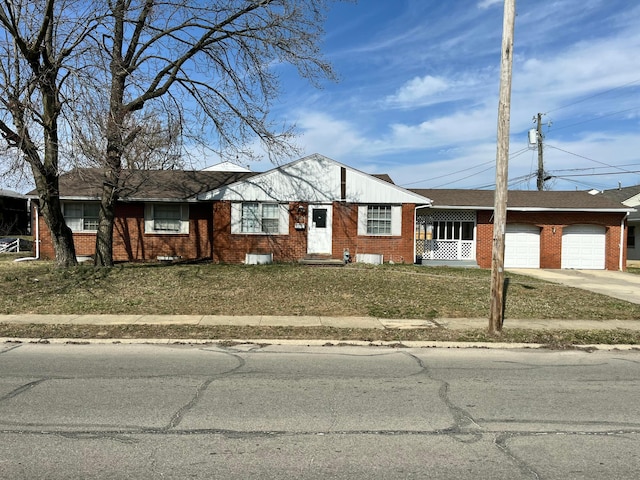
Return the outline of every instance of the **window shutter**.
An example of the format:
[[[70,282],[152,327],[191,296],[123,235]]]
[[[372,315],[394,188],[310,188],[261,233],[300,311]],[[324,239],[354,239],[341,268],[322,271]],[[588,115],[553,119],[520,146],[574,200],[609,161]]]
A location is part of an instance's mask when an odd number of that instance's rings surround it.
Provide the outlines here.
[[[242,203],[237,202],[231,204],[231,234],[237,234],[241,233],[242,211]]]
[[[391,234],[394,236],[401,236],[402,232],[402,206],[391,206],[391,218],[392,222],[391,229]]]
[[[185,205],[181,205],[180,212],[181,213],[180,232],[182,234],[188,234],[189,232],[189,206],[190,205],[186,204]]]
[[[361,206],[361,204],[358,208],[358,221],[357,219],[358,227],[358,235],[363,236],[367,235],[367,219],[368,205]]]
[[[288,204],[279,204],[279,226],[278,231],[279,229],[279,234],[284,235],[288,235],[289,231],[289,221],[290,217],[289,212],[289,208]]]
[[[145,204],[144,215],[144,229],[145,233],[153,233],[154,231],[153,208],[153,204]]]

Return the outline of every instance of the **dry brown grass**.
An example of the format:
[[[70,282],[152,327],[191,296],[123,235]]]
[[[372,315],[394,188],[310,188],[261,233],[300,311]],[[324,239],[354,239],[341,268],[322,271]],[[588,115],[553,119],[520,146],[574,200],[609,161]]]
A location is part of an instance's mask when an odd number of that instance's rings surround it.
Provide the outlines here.
[[[0,262],[0,314],[176,314],[257,315],[371,316],[391,318],[488,317],[490,271],[477,269],[436,268],[408,265],[363,266],[355,265],[326,268],[284,264],[250,266],[202,264],[188,265],[127,264],[110,269],[96,269],[86,266],[65,270],[56,269],[48,262]],[[619,319],[640,319],[640,306],[600,295],[522,276],[508,275],[505,318]]]

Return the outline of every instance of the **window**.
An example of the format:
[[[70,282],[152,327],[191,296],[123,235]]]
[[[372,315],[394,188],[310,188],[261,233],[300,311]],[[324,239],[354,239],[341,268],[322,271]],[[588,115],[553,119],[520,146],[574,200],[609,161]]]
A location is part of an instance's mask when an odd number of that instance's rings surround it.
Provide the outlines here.
[[[159,203],[157,204],[149,204],[145,205],[145,233],[168,234],[189,234],[189,208],[187,204],[165,203]]]
[[[71,203],[63,203],[63,211],[66,223],[74,232],[85,231],[95,231],[98,229],[99,203],[95,202],[90,203],[76,202]]]
[[[367,235],[391,235],[391,229],[392,220],[391,213],[391,206],[385,205],[387,206],[367,206]]]
[[[630,248],[635,248],[635,226],[628,226],[627,241],[627,247]]]
[[[360,205],[358,208],[358,235],[365,236],[400,236],[402,233],[402,206],[398,205]]]
[[[231,234],[269,234],[288,235],[289,231],[289,205],[270,202],[266,203],[257,202],[233,202],[231,205]]]
[[[474,222],[444,221],[436,221],[434,224],[434,234],[433,236],[434,240],[473,240]]]
[[[279,233],[279,221],[280,213],[278,204],[270,203],[244,202],[242,207],[241,233]]]
[[[153,221],[154,223],[153,230],[157,232],[171,232],[175,233],[180,232],[181,220],[181,205],[168,204],[166,205],[154,205],[153,210]]]

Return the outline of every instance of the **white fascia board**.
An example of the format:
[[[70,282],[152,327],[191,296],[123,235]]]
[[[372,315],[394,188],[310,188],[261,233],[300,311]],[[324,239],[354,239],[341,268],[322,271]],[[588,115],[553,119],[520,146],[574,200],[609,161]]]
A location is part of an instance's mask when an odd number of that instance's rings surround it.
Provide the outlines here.
[[[493,207],[489,207],[467,206],[459,206],[439,205],[435,205],[433,204],[429,207],[434,210],[486,210],[490,209],[489,210],[493,209]]]
[[[529,207],[507,207],[507,211],[538,212],[543,212],[547,211],[552,212],[581,212],[604,213],[628,213],[638,211],[631,208],[601,209],[589,208],[585,209],[581,208],[551,208]],[[494,207],[482,206],[454,206],[432,205],[430,209],[437,210],[494,210]]]
[[[193,197],[184,199],[169,198],[165,198],[159,197],[160,198],[140,197],[126,197],[118,200],[124,203],[128,202],[130,203],[135,202],[158,203],[195,203],[199,200]]]
[[[628,213],[634,211],[633,209],[615,208],[569,208],[548,208],[526,207],[507,207],[507,211],[535,212],[579,212],[602,213]]]

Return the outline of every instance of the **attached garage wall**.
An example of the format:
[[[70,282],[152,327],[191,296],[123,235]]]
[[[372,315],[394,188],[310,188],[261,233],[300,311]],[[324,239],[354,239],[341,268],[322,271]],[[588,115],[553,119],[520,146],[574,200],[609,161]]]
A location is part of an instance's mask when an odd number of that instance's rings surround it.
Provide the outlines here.
[[[562,269],[562,233],[564,229],[573,225],[588,225],[597,226],[605,230],[605,263],[604,268],[608,270],[619,270],[621,223],[626,215],[615,213],[583,212],[519,212],[509,211],[507,215],[507,225],[515,224],[535,226],[540,232],[540,261],[539,268],[554,269]],[[481,268],[491,268],[491,261],[493,242],[493,212],[489,210],[478,210],[477,215],[476,261]],[[623,268],[626,268],[626,248],[623,252]]]
[[[606,262],[606,231],[605,227],[594,225],[572,225],[564,227],[562,235],[562,259],[561,268],[566,269],[604,269]]]
[[[505,253],[504,258],[505,268],[540,268],[540,228],[534,225],[518,224],[509,224],[506,226],[505,239]]]

